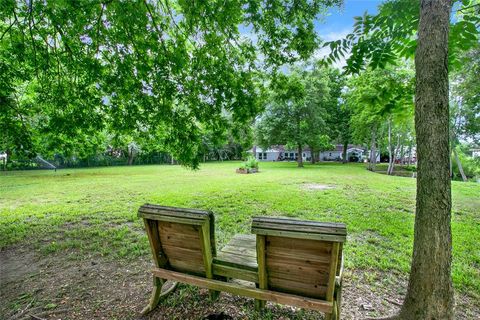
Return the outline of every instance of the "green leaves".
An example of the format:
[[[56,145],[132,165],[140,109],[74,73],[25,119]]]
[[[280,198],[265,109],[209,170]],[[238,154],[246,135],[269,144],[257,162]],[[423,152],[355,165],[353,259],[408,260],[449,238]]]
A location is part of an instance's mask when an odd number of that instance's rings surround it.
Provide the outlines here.
[[[344,95],[347,106],[351,112],[351,122],[353,134],[357,141],[368,141],[372,131],[379,130],[387,119],[393,119],[395,123],[411,122],[413,118],[413,96],[414,92],[413,79],[413,72],[407,68],[398,68],[388,67],[384,69],[369,69],[356,76],[352,76],[349,80],[348,89]]]
[[[328,133],[325,123],[327,117],[326,110],[327,105],[330,101],[330,86],[335,84],[330,83],[329,75],[330,69],[314,67],[309,71],[295,69],[287,75],[283,74],[277,75],[272,84],[272,89],[265,111],[256,126],[257,142],[261,146],[266,147],[281,144],[285,145],[318,147],[323,142],[322,137]]]
[[[356,17],[352,32],[342,39],[324,43],[324,47],[329,46],[332,52],[326,59],[327,64],[336,61],[345,56],[347,64],[344,70],[348,73],[358,73],[368,66],[372,68],[384,68],[390,64],[394,64],[399,60],[405,58],[409,59],[414,57],[416,46],[416,35],[418,24],[419,0],[390,0],[380,5],[378,15],[365,14],[361,17]],[[456,1],[454,7],[458,8],[456,16],[452,18],[450,29],[449,50],[449,64],[455,68],[459,67],[458,57],[461,52],[473,47],[479,42],[480,19],[480,3],[476,0],[471,1]]]
[[[42,117],[42,132],[61,134],[73,138],[80,132],[87,134],[106,129],[120,133],[163,130],[161,143],[183,164],[195,167],[198,163],[200,141],[203,129],[220,134],[228,129],[224,115],[230,115],[234,122],[249,123],[260,110],[261,90],[257,87],[259,73],[276,69],[283,64],[310,56],[318,45],[313,20],[329,6],[339,4],[338,0],[303,0],[291,2],[250,0],[228,1],[143,1],[111,1],[93,0],[63,1],[43,1],[22,2],[6,1],[0,7],[1,59],[9,61],[13,87],[36,82],[35,103]]]

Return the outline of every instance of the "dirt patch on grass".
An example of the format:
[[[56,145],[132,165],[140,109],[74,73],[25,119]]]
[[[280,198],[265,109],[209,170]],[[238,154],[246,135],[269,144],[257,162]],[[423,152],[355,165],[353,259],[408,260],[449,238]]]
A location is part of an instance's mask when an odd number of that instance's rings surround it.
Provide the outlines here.
[[[335,186],[330,185],[311,183],[307,183],[309,184],[303,184],[302,187],[304,190],[315,191],[320,191],[332,189],[335,189]]]
[[[32,315],[47,319],[202,319],[210,314],[223,312],[235,319],[257,319],[261,318],[254,310],[254,300],[223,293],[216,302],[209,302],[208,291],[185,285],[181,286],[147,317],[141,317],[140,312],[147,302],[150,294],[152,280],[149,271],[151,267],[150,256],[143,257],[132,261],[122,260],[115,261],[97,256],[79,256],[77,252],[73,251],[42,255],[32,252],[21,247],[13,247],[0,252],[2,271],[0,298],[0,319],[28,319]],[[361,319],[367,317],[392,314],[399,309],[406,286],[406,279],[401,277],[361,270],[347,270],[345,274],[342,319]],[[321,313],[267,303],[266,318],[277,319],[322,319]],[[457,297],[458,311],[457,319],[470,319],[480,317],[480,312],[473,299],[466,297]],[[386,277],[391,282],[385,282]]]

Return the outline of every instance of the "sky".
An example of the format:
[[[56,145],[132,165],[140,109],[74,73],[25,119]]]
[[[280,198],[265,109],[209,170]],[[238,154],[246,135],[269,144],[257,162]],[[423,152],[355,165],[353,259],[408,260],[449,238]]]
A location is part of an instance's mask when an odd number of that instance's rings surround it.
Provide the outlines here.
[[[373,14],[377,13],[377,6],[383,1],[379,0],[345,0],[341,8],[331,8],[328,10],[328,14],[324,21],[316,21],[315,26],[317,32],[324,41],[336,40],[347,34],[353,29],[354,19],[355,16],[362,16],[366,10],[369,14]]]
[[[343,38],[353,30],[354,18],[356,16],[362,16],[366,11],[370,14],[377,14],[377,6],[383,1],[379,0],[344,0],[342,7],[329,9],[327,16],[323,19],[315,21],[315,28],[317,33],[322,40],[327,41],[337,40]],[[329,53],[329,48],[324,48],[319,50],[315,55],[317,57],[322,57]],[[345,63],[344,59],[335,64],[338,67],[342,67]]]

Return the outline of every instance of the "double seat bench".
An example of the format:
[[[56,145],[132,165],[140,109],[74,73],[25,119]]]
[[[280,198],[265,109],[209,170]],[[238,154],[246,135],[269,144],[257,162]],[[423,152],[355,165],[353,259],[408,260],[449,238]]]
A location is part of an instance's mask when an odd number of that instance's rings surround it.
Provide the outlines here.
[[[346,226],[341,223],[329,223],[272,217],[253,217],[250,235],[237,234],[217,253],[215,242],[214,214],[208,211],[144,204],[137,213],[144,221],[154,261],[153,278],[153,292],[149,303],[143,311],[144,314],[153,310],[161,300],[174,290],[178,282],[185,283],[209,289],[210,299],[216,299],[221,291],[243,296],[254,298],[257,310],[261,311],[267,301],[325,312],[326,319],[339,319],[340,315],[343,260],[343,244],[346,239]],[[248,286],[229,281],[235,279],[252,282],[256,285]]]

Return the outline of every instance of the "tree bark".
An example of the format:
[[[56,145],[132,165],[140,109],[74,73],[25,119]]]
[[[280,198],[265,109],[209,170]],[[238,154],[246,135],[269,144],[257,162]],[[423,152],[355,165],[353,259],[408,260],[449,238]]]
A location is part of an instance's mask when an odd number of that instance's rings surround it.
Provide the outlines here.
[[[348,162],[347,155],[348,144],[348,140],[345,140],[343,144],[342,163],[346,163]]]
[[[451,10],[451,0],[421,0],[418,34],[418,43],[415,56],[416,77],[415,126],[417,137],[417,164],[418,168],[417,181],[416,212],[414,230],[413,256],[407,294],[399,315],[399,319],[453,319],[454,315],[453,309],[454,303],[451,269],[452,253],[451,230],[451,181],[449,175],[449,125],[448,50],[449,19]]]
[[[303,167],[303,162],[302,153],[303,151],[302,146],[300,143],[298,146],[298,155],[297,159],[298,167]]]
[[[311,159],[311,164],[315,164],[316,163],[315,152],[313,147],[311,146],[310,145]]]

